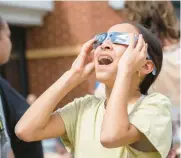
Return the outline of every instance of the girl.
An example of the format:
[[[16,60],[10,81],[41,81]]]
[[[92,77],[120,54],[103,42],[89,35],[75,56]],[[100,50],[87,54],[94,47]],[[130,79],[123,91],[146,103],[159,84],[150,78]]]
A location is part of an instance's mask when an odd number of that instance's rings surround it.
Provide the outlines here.
[[[158,75],[161,69],[162,61],[162,50],[159,42],[157,38],[141,25],[127,23],[123,23],[112,26],[106,33],[97,36],[84,44],[80,53],[72,65],[71,69],[63,74],[52,86],[39,97],[24,115],[16,126],[16,133],[19,138],[26,141],[34,141],[48,138],[61,136],[66,147],[74,153],[75,158],[132,158],[136,157],[143,158],[155,158],[160,157],[165,158],[170,148],[171,142],[171,117],[169,109],[170,101],[163,95],[156,93],[147,95],[147,91]],[[59,101],[69,92],[79,84],[88,78],[93,71],[95,71],[97,80],[106,85],[106,99],[99,99],[94,96],[88,95],[84,97],[76,99],[63,108],[53,112]],[[91,57],[93,51],[94,58]]]

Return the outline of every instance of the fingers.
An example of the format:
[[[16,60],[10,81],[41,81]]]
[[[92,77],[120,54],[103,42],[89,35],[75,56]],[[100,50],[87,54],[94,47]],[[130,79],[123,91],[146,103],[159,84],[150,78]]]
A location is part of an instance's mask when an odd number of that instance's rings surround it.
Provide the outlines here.
[[[85,55],[78,55],[77,60],[76,58],[76,63],[77,67],[83,68],[85,63],[86,57]]]
[[[94,49],[89,53],[89,57],[94,58],[94,54],[95,50]]]
[[[141,56],[146,58],[147,54],[147,46],[149,46],[145,43],[144,43],[142,48],[140,52],[140,54]]]
[[[128,48],[134,48],[135,46],[135,36],[132,32],[129,36],[129,40],[130,39]]]
[[[138,41],[135,48],[133,52],[134,52],[136,56],[140,56],[138,57],[146,60],[147,52],[147,45],[144,40],[142,35],[140,33],[139,36]]]
[[[92,46],[95,40],[95,38],[94,38],[90,40],[85,43],[82,47],[81,51],[76,60],[77,61],[76,64],[77,66],[82,68],[82,66],[83,68],[85,63],[87,56],[88,58],[88,55],[91,51],[93,49]]]
[[[89,53],[90,53],[93,48],[94,47],[92,47],[95,40],[95,38],[92,39],[83,44],[80,54],[82,57],[82,55],[85,56]]]
[[[90,74],[94,71],[95,67],[94,61],[93,61],[89,63],[88,63],[85,68],[84,70],[86,74]]]
[[[139,35],[138,42],[135,49],[138,51],[141,51],[144,46],[145,43],[142,35],[140,33]]]
[[[148,55],[148,45],[149,44],[145,43],[146,47],[145,50],[146,48],[145,53],[146,58]]]
[[[139,60],[143,60],[143,66],[145,64],[147,55],[147,48],[148,46],[145,42],[140,52],[138,53],[140,53],[139,56]]]

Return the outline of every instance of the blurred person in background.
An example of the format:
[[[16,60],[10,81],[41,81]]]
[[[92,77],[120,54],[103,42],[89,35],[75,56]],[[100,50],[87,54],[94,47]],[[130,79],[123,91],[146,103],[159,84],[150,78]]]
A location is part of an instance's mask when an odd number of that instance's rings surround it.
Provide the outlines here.
[[[177,19],[173,5],[170,1],[124,1],[124,7],[121,9],[120,14],[124,19],[125,16],[127,20],[135,21],[143,25],[156,35],[160,40],[162,45],[163,53],[163,64],[162,69],[157,79],[153,84],[149,90],[148,93],[154,92],[158,92],[163,94],[170,98],[173,105],[172,111],[173,125],[173,146],[178,147],[178,144],[180,144],[180,126],[178,123],[180,120],[179,114],[180,112],[180,61],[181,63],[180,54],[180,31],[179,20]],[[95,91],[95,95],[99,97],[105,97],[105,85],[101,83]]]
[[[34,142],[28,143],[21,140],[15,135],[14,129],[16,124],[21,117],[24,113],[29,107],[29,106],[25,99],[9,85],[9,83],[1,77],[0,78],[0,157],[3,158],[7,158],[9,153],[11,152],[11,148],[12,148],[15,158],[43,158],[43,152],[41,142]],[[11,51],[12,46],[10,38],[11,33],[8,25],[6,21],[1,18],[0,19],[0,63],[1,65],[6,63],[9,59]],[[11,157],[13,156],[11,153]]]
[[[69,69],[33,103],[17,124],[15,129],[18,137],[28,142],[61,136],[64,144],[69,151],[73,151],[75,158],[126,158],[130,157],[151,158],[165,158],[170,150],[172,134],[171,117],[169,109],[170,103],[169,99],[163,95],[158,93],[154,93],[147,95],[147,91],[158,75],[162,66],[162,49],[159,40],[148,30],[141,25],[130,23],[123,23],[112,26],[106,33],[98,35],[84,44],[78,56]],[[59,102],[73,89],[88,78],[95,71],[97,80],[106,84],[106,99],[100,99],[90,94],[80,98],[75,98],[75,100],[54,112],[54,110]],[[94,53],[91,55],[92,49]]]

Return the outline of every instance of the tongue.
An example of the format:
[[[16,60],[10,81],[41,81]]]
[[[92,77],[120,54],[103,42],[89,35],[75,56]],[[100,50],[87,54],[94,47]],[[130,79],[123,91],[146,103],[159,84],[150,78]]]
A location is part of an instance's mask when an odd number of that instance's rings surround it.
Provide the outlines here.
[[[100,64],[101,65],[108,65],[112,63],[110,60],[106,58],[102,58],[102,60],[101,58],[99,62]]]

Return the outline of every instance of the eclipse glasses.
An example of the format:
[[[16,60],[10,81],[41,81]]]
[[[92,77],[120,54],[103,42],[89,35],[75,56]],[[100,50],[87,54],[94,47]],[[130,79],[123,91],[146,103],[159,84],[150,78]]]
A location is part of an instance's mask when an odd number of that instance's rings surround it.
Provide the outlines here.
[[[102,44],[105,40],[109,40],[114,44],[116,44],[129,45],[130,41],[130,37],[128,33],[122,32],[124,33],[116,32],[108,32],[110,33],[104,32],[106,33],[97,34],[95,38],[96,38],[96,40],[93,45],[94,50],[95,49]],[[152,72],[153,75],[156,75],[156,69],[155,66]],[[135,41],[138,41],[138,35],[135,35],[134,38]],[[147,55],[147,59],[151,60],[151,59],[148,53]]]

